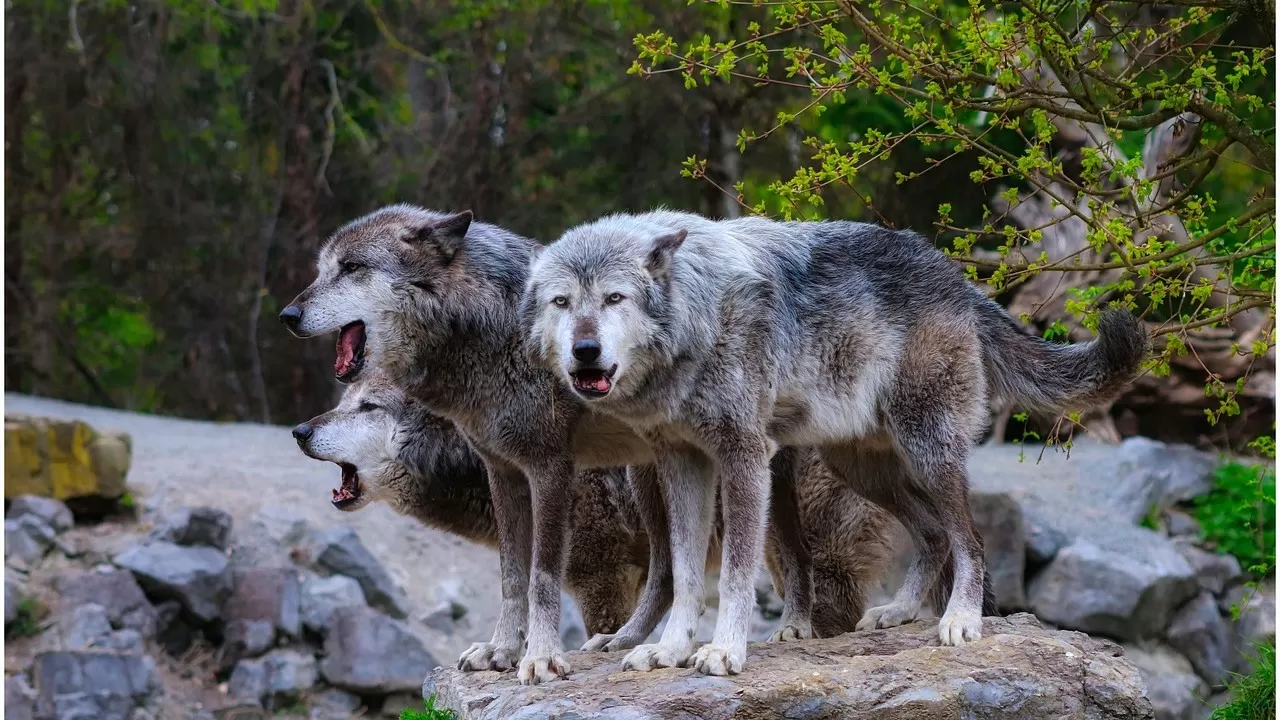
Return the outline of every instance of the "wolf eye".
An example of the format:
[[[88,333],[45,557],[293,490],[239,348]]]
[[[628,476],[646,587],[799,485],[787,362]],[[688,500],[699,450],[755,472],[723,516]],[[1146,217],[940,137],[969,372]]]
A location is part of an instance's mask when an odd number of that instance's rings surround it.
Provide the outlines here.
[[[375,410],[379,409],[379,406],[373,403],[369,402],[362,402],[358,408],[360,412],[371,412]]]
[[[353,273],[363,268],[364,266],[358,263],[349,261],[342,263],[342,268],[344,272],[349,273]]]
[[[620,293],[615,292],[607,296],[605,300],[606,304],[612,305],[621,302],[625,297]]]
[[[567,307],[569,301],[567,297],[563,296],[557,296],[552,299],[553,304],[558,307]]]

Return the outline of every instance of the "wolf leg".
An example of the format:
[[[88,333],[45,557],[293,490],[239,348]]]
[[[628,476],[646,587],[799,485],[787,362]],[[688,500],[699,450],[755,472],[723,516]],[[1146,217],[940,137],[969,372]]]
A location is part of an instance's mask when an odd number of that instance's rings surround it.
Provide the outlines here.
[[[458,668],[465,671],[494,670],[508,670],[515,667],[520,655],[528,613],[528,598],[532,516],[530,511],[528,483],[522,473],[500,460],[485,458],[499,539],[499,550],[502,585],[502,603],[491,643],[475,643],[460,656]]]
[[[799,470],[796,448],[782,448],[771,461],[770,521],[768,527],[772,540],[771,545],[777,549],[783,584],[781,591],[784,607],[778,630],[769,639],[774,642],[813,638],[812,614],[814,586],[811,554],[801,524],[796,494]]]
[[[623,668],[646,671],[658,668],[683,666],[693,653],[697,625],[704,608],[704,586],[707,549],[713,520],[715,490],[713,469],[707,459],[691,448],[673,449],[665,447],[654,447],[658,474],[662,481],[662,492],[666,500],[672,558],[674,600],[670,617],[659,643],[638,645],[623,659]]]
[[[660,480],[655,465],[628,467],[628,482],[635,495],[641,520],[649,540],[649,562],[645,585],[639,601],[632,614],[623,627],[613,634],[599,634],[589,639],[582,649],[586,651],[619,651],[636,647],[651,633],[671,605],[672,599],[672,566],[670,533]]]
[[[552,463],[530,472],[533,503],[534,532],[529,593],[529,632],[526,652],[519,665],[518,676],[522,684],[530,685],[566,677],[571,669],[565,659],[559,633],[561,589],[565,574],[571,528],[572,492],[576,477],[572,464],[567,461]]]

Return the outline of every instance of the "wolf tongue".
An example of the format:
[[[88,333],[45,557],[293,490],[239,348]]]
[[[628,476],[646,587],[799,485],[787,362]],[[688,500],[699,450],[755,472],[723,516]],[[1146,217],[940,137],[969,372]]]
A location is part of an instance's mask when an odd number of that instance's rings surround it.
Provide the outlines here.
[[[597,392],[607,392],[610,388],[610,383],[607,377],[602,376],[593,382],[594,388]]]
[[[355,363],[355,358],[357,339],[357,328],[350,328],[340,333],[336,345],[335,372],[339,375],[345,374]]]

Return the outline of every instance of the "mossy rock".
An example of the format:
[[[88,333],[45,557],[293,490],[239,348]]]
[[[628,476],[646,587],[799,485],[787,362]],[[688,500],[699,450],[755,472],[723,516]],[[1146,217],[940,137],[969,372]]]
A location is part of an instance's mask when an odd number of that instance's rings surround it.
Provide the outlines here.
[[[126,478],[131,462],[131,436],[121,431],[99,431],[80,421],[20,415],[5,415],[5,470],[4,497],[10,499],[26,493],[63,500],[86,498],[119,499],[126,491]]]

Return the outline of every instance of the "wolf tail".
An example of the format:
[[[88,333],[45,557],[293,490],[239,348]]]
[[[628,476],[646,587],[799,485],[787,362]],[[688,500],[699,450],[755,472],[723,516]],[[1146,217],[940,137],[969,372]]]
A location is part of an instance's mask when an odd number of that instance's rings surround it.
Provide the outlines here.
[[[978,304],[990,395],[996,400],[1023,409],[1044,412],[1089,409],[1113,399],[1120,394],[1135,375],[1148,350],[1147,338],[1136,318],[1124,310],[1108,309],[1101,314],[1096,338],[1087,342],[1071,344],[1053,343],[1029,334],[998,304],[984,297]]]

